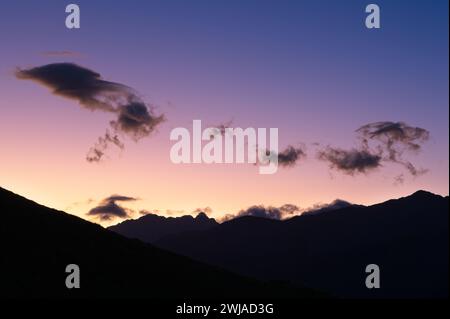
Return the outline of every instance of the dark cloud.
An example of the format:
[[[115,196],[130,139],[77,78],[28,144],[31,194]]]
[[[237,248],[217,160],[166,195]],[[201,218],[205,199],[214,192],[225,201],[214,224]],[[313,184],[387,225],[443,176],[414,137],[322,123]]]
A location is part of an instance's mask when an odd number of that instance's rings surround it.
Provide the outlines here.
[[[138,100],[132,100],[127,104],[118,106],[118,117],[116,121],[112,121],[111,124],[117,131],[126,133],[136,141],[147,136],[154,131],[157,126],[164,121],[164,116],[154,116],[146,104]]]
[[[280,219],[283,215],[280,209],[279,209],[275,207],[267,207],[260,205],[257,205],[250,207],[245,210],[241,210],[237,215],[236,217],[249,216],[260,217],[274,219]]]
[[[262,150],[263,154],[268,157],[267,160],[274,162],[276,158],[279,166],[284,167],[291,167],[297,164],[298,161],[306,157],[306,152],[304,147],[295,147],[289,144],[286,149],[280,152],[270,151],[268,149]]]
[[[410,126],[402,122],[377,122],[365,125],[361,127],[356,131],[367,141],[369,139],[374,139],[383,143],[386,147],[392,160],[395,160],[396,156],[401,149],[400,148],[416,151],[421,149],[421,145],[429,139],[430,133],[426,129]]]
[[[266,207],[262,205],[255,205],[248,208],[244,210],[241,210],[237,215],[231,214],[226,214],[223,218],[222,216],[221,222],[227,221],[236,218],[246,216],[251,216],[265,218],[281,220],[289,216],[291,216],[301,211],[296,205],[290,204],[286,204],[280,207],[274,207],[270,206]]]
[[[123,149],[124,145],[119,139],[120,134],[125,135],[136,141],[151,134],[159,124],[165,120],[164,115],[155,116],[152,107],[143,102],[134,90],[122,84],[103,80],[99,73],[72,63],[56,63],[28,69],[18,69],[15,76],[20,79],[32,80],[50,88],[53,94],[75,100],[83,107],[90,110],[98,110],[115,114],[117,118],[109,123],[113,133],[106,132],[105,136],[99,138],[98,142],[92,147],[87,156],[87,160],[91,162],[100,160],[109,146],[113,144]]]
[[[331,168],[339,170],[351,175],[358,173],[365,173],[375,169],[381,166],[383,162],[400,164],[413,176],[418,176],[428,171],[420,168],[418,168],[403,156],[407,152],[417,153],[421,150],[422,146],[429,138],[430,134],[426,129],[410,126],[402,122],[384,122],[368,123],[356,130],[357,136],[360,143],[358,147],[348,150],[328,146],[318,152],[318,158],[330,163]],[[397,182],[403,181],[403,175]]]
[[[138,198],[126,196],[120,195],[111,195],[111,196],[103,200],[106,201],[134,201],[138,200]]]
[[[382,159],[380,155],[370,153],[369,151],[364,149],[360,150],[356,149],[349,150],[345,150],[328,146],[328,147],[323,150],[319,151],[318,156],[319,159],[329,162],[331,168],[339,170],[347,174],[352,175],[356,173],[365,173],[369,171],[373,170],[381,166],[381,161]]]
[[[92,110],[101,110],[115,112],[116,107],[119,103],[119,99],[123,98],[126,102],[132,94],[130,88],[120,84],[102,80],[100,74],[86,68],[70,63],[56,63],[28,69],[18,69],[15,76],[20,79],[32,80],[44,85],[51,89],[54,94],[73,99],[79,102],[82,106]]]
[[[126,218],[130,217],[130,216],[133,211],[129,209],[122,207],[115,202],[123,202],[136,201],[137,198],[119,195],[113,195],[109,197],[102,200],[98,206],[91,209],[86,215],[98,217],[101,221],[111,220],[115,218]]]
[[[356,131],[358,133],[364,147],[368,148],[375,147],[383,154],[383,160],[394,162],[402,165],[408,170],[411,175],[416,176],[424,173],[428,170],[416,168],[410,161],[404,159],[403,156],[405,152],[418,152],[422,149],[422,145],[430,139],[430,133],[426,129],[410,126],[402,122],[377,122],[368,124],[361,127]]]
[[[341,199],[336,199],[330,203],[324,204],[322,203],[316,204],[309,208],[303,209],[299,208],[297,205],[287,204],[278,207],[259,205],[255,205],[240,211],[236,214],[224,214],[219,220],[220,223],[232,220],[236,218],[247,216],[251,216],[271,219],[280,220],[285,220],[295,216],[304,215],[313,215],[357,205]]]
[[[297,147],[289,146],[283,151],[278,153],[278,165],[287,167],[288,166],[294,166],[297,162],[297,161],[302,159],[302,158],[306,157],[306,153],[304,149],[300,147]]]

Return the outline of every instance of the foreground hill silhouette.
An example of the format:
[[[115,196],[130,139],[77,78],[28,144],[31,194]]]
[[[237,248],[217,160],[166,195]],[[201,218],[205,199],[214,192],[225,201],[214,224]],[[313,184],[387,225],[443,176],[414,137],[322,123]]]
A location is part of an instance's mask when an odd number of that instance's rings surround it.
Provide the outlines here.
[[[361,206],[352,206],[327,212],[296,217],[283,221],[273,220],[247,216],[229,221],[202,231],[188,232],[181,232],[163,237],[155,242],[157,246],[246,275],[256,276],[261,279],[282,280],[288,281],[325,291],[339,297],[417,298],[448,297],[449,236],[448,213],[448,197],[443,197],[423,191],[418,191],[410,196],[367,207]],[[365,285],[365,267],[370,264],[377,264],[381,271],[381,288],[369,290]]]
[[[318,296],[310,290],[295,288],[273,283],[268,284],[231,273],[154,247],[137,240],[128,239],[77,217],[39,205],[22,197],[0,188],[0,240],[1,244],[0,267],[0,297],[147,297],[168,298],[205,297],[209,298],[222,297],[312,297]],[[65,285],[65,269],[67,264],[76,264],[80,266],[81,278],[81,288],[69,290]]]

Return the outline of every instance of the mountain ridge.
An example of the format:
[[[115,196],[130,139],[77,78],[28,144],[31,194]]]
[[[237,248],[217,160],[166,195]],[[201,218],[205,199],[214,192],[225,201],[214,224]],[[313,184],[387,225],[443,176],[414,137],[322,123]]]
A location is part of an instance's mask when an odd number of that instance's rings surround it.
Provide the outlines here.
[[[252,278],[232,273],[220,267],[208,265],[164,250],[137,240],[129,239],[75,216],[43,206],[7,190],[0,188],[0,242],[2,246],[2,253],[0,257],[0,296],[8,298],[32,298],[141,297],[161,299],[174,298],[222,298],[231,297],[315,298],[323,295],[312,290],[281,284],[260,281]],[[65,286],[66,268],[70,264],[80,265],[81,289],[69,289]]]
[[[196,217],[190,215],[186,215],[178,217],[167,217],[154,214],[147,214],[137,219],[133,219],[127,220],[107,228],[110,230],[130,238],[134,238],[139,239],[145,242],[152,243],[161,238],[167,236],[177,233],[191,231],[198,231],[207,229],[218,225],[214,218],[208,218],[205,213],[200,212]]]
[[[290,281],[319,289],[340,297],[415,298],[444,297],[448,296],[448,241],[448,198],[419,190],[411,195],[369,206],[352,206],[331,211],[322,214],[298,216],[281,221],[257,218],[249,216],[240,218],[221,224],[213,229],[197,232],[175,234],[154,242],[157,246],[243,274],[252,274],[259,278]],[[365,266],[372,263],[379,264],[383,274],[384,288],[377,290],[368,290],[364,285]]]

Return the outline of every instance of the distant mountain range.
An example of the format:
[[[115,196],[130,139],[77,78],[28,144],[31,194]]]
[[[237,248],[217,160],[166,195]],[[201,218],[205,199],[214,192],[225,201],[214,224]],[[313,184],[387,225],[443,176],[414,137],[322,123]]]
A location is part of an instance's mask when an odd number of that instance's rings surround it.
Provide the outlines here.
[[[177,253],[248,276],[255,276],[260,279],[289,282],[321,290],[338,297],[363,298],[421,298],[448,297],[449,236],[448,211],[448,197],[443,197],[424,191],[418,191],[410,196],[370,206],[345,205],[341,208],[298,216],[282,221],[248,216],[239,218],[220,224],[202,214],[196,217],[167,218],[151,215],[110,227],[114,231],[131,238],[136,238]],[[381,289],[370,289],[365,286],[365,267],[373,263],[380,267]]]
[[[77,217],[45,207],[0,188],[0,298],[35,297],[39,298],[54,297],[140,297],[163,298],[236,298],[240,297],[305,298],[324,296],[314,291],[280,283],[260,281],[249,277],[234,274],[226,270],[168,252],[137,240],[129,239]],[[66,276],[65,269],[68,264],[77,264],[80,268],[80,289],[68,289],[65,285]],[[200,223],[204,216],[195,219]]]
[[[208,218],[205,213],[199,213],[195,218],[189,215],[178,217],[165,217],[154,214],[148,214],[143,216],[136,220],[127,220],[116,225],[109,227],[108,229],[131,238],[136,238],[148,243],[153,243],[166,236],[188,231],[202,231],[218,225],[218,223],[212,218]]]

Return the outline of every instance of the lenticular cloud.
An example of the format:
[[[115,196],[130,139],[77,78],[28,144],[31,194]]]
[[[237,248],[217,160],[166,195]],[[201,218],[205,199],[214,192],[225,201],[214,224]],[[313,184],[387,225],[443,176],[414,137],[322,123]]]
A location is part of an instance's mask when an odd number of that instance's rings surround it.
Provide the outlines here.
[[[15,76],[20,79],[31,80],[41,84],[51,89],[53,94],[77,101],[82,107],[92,111],[101,111],[115,114],[117,118],[109,123],[110,127],[106,132],[88,152],[87,158],[88,162],[97,162],[101,160],[109,146],[113,145],[123,149],[125,144],[120,140],[121,136],[127,136],[136,141],[147,136],[153,132],[159,124],[165,120],[164,115],[155,115],[152,107],[144,102],[132,88],[122,84],[103,80],[99,73],[72,63],[55,63],[27,69],[18,69]]]

